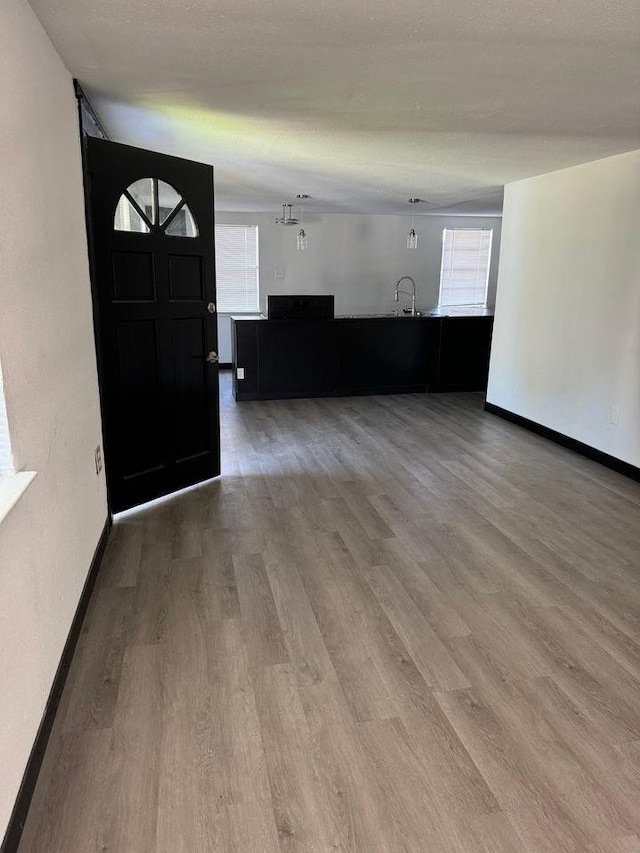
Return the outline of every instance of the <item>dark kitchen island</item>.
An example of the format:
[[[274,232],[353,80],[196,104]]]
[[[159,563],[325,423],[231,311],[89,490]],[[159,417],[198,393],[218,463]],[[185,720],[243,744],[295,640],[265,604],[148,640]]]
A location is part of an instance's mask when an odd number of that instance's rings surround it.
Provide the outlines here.
[[[423,316],[363,315],[318,319],[268,319],[261,315],[232,316],[232,334],[234,393],[236,401],[447,391],[481,391],[486,389],[493,316],[486,312],[480,316],[455,315]]]

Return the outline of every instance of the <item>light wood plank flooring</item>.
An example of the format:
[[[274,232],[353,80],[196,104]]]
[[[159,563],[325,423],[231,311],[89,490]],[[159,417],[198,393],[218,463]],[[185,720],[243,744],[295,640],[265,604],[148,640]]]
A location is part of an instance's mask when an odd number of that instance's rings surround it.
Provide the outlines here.
[[[627,853],[640,851],[640,486],[482,411],[481,395],[423,395],[233,404],[226,377],[223,392],[223,475],[219,480],[127,516],[115,525],[68,681],[22,842],[20,853],[236,853]]]

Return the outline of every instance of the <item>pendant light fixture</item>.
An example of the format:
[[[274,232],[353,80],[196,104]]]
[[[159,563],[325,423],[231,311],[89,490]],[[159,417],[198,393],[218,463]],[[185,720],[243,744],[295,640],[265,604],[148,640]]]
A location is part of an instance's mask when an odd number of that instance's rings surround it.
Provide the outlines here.
[[[282,216],[275,219],[275,224],[289,226],[298,224],[298,220],[291,215],[292,205],[287,203],[282,203]]]
[[[297,249],[302,251],[308,249],[308,239],[303,226],[304,224],[304,201],[310,197],[306,194],[298,194],[297,197],[300,201],[301,211],[301,217],[300,221],[301,227],[297,239]]]
[[[406,245],[407,249],[417,249],[418,245],[418,237],[415,231],[414,226],[414,215],[412,211],[411,223],[411,227],[406,240]],[[408,202],[413,205],[421,201],[419,198],[409,198]]]

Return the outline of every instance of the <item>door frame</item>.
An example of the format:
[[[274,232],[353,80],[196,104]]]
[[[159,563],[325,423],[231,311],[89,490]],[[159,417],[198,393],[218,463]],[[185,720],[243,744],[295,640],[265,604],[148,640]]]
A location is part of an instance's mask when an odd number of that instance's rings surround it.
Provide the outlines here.
[[[97,373],[101,426],[101,450],[104,458],[105,438],[105,382],[102,356],[100,310],[93,238],[90,209],[90,179],[88,167],[87,137],[92,136],[110,141],[109,136],[94,110],[80,82],[75,77],[73,82],[77,103],[84,205],[88,255],[89,276],[91,295],[94,339]],[[114,514],[113,503],[104,467],[105,473],[105,481],[108,517],[111,523]]]

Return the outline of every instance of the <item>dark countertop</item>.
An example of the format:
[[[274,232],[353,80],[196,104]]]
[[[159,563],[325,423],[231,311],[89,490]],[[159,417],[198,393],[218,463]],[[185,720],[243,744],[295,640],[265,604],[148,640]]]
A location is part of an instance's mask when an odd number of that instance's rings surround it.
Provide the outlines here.
[[[360,313],[356,314],[350,314],[336,315],[335,319],[421,319],[427,314],[419,313],[414,316],[409,314],[395,313]]]
[[[430,309],[416,316],[391,313],[359,313],[336,315],[332,320],[375,319],[417,320],[450,317],[448,318],[494,317],[494,308],[453,308]],[[231,315],[231,320],[235,321],[250,320],[268,320],[267,316],[260,313],[253,314]]]
[[[426,313],[428,317],[493,317],[495,311],[494,307],[453,306],[447,307],[429,309]]]

